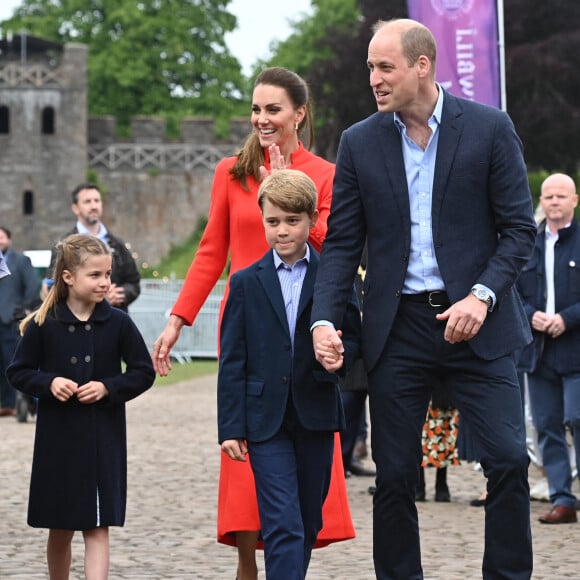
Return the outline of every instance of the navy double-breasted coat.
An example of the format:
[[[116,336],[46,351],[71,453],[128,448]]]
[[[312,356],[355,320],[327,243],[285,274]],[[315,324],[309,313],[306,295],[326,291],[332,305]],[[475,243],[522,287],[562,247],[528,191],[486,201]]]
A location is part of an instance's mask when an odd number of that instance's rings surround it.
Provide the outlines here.
[[[141,394],[153,384],[155,376],[150,357],[142,336],[128,314],[103,302],[98,304],[88,321],[79,321],[65,305],[60,305],[41,327],[32,320],[20,341],[7,374],[14,387],[39,399],[29,501],[28,520],[29,526],[75,530],[86,530],[101,526],[123,525],[125,516],[127,477],[125,402]],[[82,385],[92,380],[102,381],[110,394],[95,404],[81,404],[74,396],[63,404],[50,393],[50,384],[56,376],[64,376]]]

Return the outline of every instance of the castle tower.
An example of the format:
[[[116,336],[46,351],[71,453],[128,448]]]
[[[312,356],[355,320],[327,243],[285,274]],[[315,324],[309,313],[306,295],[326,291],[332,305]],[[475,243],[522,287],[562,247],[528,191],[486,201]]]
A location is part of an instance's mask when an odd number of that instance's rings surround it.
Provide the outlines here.
[[[87,164],[87,47],[79,44],[61,44],[26,35],[14,35],[3,32],[0,41],[0,223],[11,229],[18,250],[50,248],[71,225],[70,193],[75,185],[86,180]]]

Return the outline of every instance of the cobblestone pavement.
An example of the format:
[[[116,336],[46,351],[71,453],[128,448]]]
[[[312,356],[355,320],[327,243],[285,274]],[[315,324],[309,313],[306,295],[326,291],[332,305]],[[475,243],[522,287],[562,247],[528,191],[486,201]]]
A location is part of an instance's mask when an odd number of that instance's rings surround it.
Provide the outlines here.
[[[129,480],[127,518],[125,528],[111,528],[111,579],[175,579],[234,580],[237,555],[234,549],[215,542],[216,505],[219,457],[216,435],[215,377],[211,376],[166,387],[157,387],[128,404]],[[452,495],[451,504],[435,503],[432,499],[434,472],[427,471],[428,501],[419,505],[419,510],[425,578],[431,580],[461,580],[481,578],[484,510],[469,506],[469,500],[479,495],[484,483],[483,475],[468,464],[449,469],[448,480]],[[28,485],[34,430],[34,419],[22,425],[10,418],[1,418],[0,437],[2,453],[0,480],[0,579],[47,579],[44,553],[47,531],[26,527]],[[348,480],[351,508],[358,537],[314,552],[309,573],[310,580],[368,580],[374,578],[371,551],[371,499],[366,490],[373,479],[366,477],[353,477]],[[545,526],[537,522],[538,516],[546,510],[548,504],[533,502],[532,507],[536,580],[555,580],[565,578],[580,578],[580,525]],[[73,548],[73,580],[82,579],[82,536],[76,533]],[[529,475],[532,484],[539,478],[538,470],[533,466]],[[260,580],[264,579],[260,552]]]

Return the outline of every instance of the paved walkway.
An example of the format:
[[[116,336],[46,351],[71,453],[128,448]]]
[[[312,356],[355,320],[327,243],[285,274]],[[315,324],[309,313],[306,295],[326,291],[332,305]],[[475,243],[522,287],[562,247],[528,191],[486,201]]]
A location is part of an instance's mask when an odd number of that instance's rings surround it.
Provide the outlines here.
[[[111,579],[155,580],[172,579],[234,580],[236,564],[236,550],[215,543],[215,522],[219,456],[216,435],[215,377],[206,377],[167,387],[156,388],[128,404],[129,480],[127,521],[125,528],[111,528]],[[419,506],[425,578],[431,580],[465,580],[481,578],[481,565],[484,510],[468,506],[483,486],[483,477],[468,464],[450,469],[449,481],[453,502],[440,505],[431,500]],[[44,555],[47,532],[26,527],[28,483],[35,421],[19,424],[11,418],[1,418],[0,435],[2,453],[0,480],[0,579],[47,579]],[[371,498],[366,491],[372,479],[355,477],[348,480],[351,507],[358,537],[314,552],[309,575],[310,580],[370,580],[374,578],[371,553]],[[564,578],[580,579],[580,525],[543,526],[536,519],[548,506],[534,501],[532,508],[536,580],[558,580]],[[82,537],[77,533],[74,542],[72,580],[82,579]],[[428,490],[433,491],[434,472],[427,471]],[[532,484],[538,477],[538,471],[532,467],[530,477]]]

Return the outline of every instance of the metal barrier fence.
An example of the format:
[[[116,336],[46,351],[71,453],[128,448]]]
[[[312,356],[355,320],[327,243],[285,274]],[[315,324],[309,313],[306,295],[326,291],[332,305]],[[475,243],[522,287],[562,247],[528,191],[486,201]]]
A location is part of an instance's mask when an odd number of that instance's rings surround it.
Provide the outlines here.
[[[129,312],[132,318],[141,332],[151,353],[153,344],[165,327],[171,311],[183,284],[183,280],[141,279],[141,293],[137,300],[130,305]],[[179,339],[170,354],[179,362],[185,362],[195,358],[217,358],[218,324],[220,305],[225,289],[226,282],[221,280],[216,285],[207,299],[192,326],[184,326]]]

